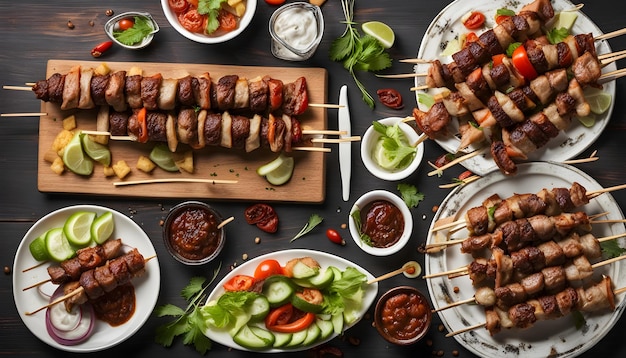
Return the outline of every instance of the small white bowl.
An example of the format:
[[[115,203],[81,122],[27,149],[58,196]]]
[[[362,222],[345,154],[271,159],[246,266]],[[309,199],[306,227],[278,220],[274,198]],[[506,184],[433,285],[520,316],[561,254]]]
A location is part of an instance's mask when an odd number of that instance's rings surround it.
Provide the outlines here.
[[[288,3],[275,10],[269,21],[269,32],[273,40],[271,47],[272,54],[279,59],[294,61],[302,61],[310,58],[314,54],[322,39],[325,24],[323,14],[319,6],[313,5],[308,2],[295,2]],[[293,36],[294,33],[301,33],[303,28],[311,32],[315,31],[315,36],[306,48],[295,48],[279,34],[276,31],[276,24],[280,22],[279,18],[284,19],[288,21],[290,31],[286,32]],[[305,21],[298,22],[288,13],[291,11],[300,11],[311,15],[315,22],[311,23]],[[282,21],[284,27],[286,22]]]
[[[422,141],[417,147],[417,151],[413,160],[408,166],[400,170],[391,171],[383,168],[373,159],[372,152],[381,134],[374,129],[372,124],[367,130],[363,136],[361,142],[361,158],[365,166],[371,174],[383,180],[394,181],[405,179],[417,170],[422,161],[424,153],[424,145]],[[398,123],[399,127],[404,132],[409,143],[416,143],[420,137],[416,131],[409,125],[403,122],[401,117],[387,117],[378,121],[386,126],[392,126]]]
[[[159,31],[159,26],[150,13],[144,12],[126,12],[115,16],[108,20],[104,27],[106,33],[111,40],[118,45],[127,49],[141,49],[149,45],[153,39],[155,33]],[[133,18],[135,17],[143,17],[148,19],[151,24],[153,31],[145,37],[142,41],[132,45],[128,45],[124,44],[119,41],[114,37],[113,32],[118,30],[117,26],[119,21],[125,18]]]
[[[175,12],[170,7],[167,0],[161,0],[161,5],[165,16],[172,27],[179,33],[188,39],[199,43],[212,44],[223,43],[236,37],[247,28],[255,14],[257,5],[257,0],[244,0],[246,3],[246,9],[244,14],[239,21],[239,26],[235,30],[220,34],[211,35],[207,35],[199,33],[194,33],[187,30],[181,25]]]
[[[390,192],[383,190],[375,190],[366,193],[359,198],[353,205],[348,218],[349,224],[349,229],[352,237],[356,244],[365,252],[377,256],[387,256],[395,253],[402,249],[407,243],[412,235],[413,221],[412,215],[406,203],[398,196]],[[370,246],[362,241],[360,235],[360,228],[358,228],[352,215],[356,210],[364,210],[367,205],[378,200],[384,200],[389,202],[399,209],[404,219],[404,226],[402,234],[398,241],[394,244],[388,247],[380,248]]]

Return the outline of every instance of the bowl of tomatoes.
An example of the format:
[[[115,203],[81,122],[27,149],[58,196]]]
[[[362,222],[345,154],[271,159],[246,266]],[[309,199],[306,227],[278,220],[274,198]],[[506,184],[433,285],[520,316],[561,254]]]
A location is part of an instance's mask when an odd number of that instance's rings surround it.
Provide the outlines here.
[[[257,0],[231,0],[226,2],[222,2],[219,9],[211,9],[207,0],[160,0],[164,14],[170,24],[178,33],[191,40],[199,43],[210,44],[215,44],[225,42],[237,36],[245,30],[250,23],[256,11]]]

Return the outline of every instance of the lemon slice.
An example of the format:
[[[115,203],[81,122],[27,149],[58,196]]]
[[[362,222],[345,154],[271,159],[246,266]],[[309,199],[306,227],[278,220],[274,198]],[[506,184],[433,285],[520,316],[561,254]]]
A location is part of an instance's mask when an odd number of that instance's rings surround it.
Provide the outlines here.
[[[269,172],[266,176],[266,180],[270,183],[274,185],[282,185],[288,182],[291,178],[293,174],[294,164],[294,157],[285,157],[281,165],[277,168]]]
[[[392,29],[386,24],[379,21],[371,21],[362,24],[362,28],[363,32],[375,38],[380,42],[383,47],[387,49],[392,47],[394,43],[395,39],[395,35]]]
[[[612,100],[612,96],[608,93],[600,89],[594,88],[589,88],[584,92],[586,100],[590,106],[591,112],[597,114],[601,114],[607,111],[611,104]]]
[[[60,262],[70,258],[74,255],[74,251],[71,247],[69,242],[65,236],[62,227],[58,227],[49,230],[46,234],[45,240],[45,244],[46,250],[50,258],[56,261]]]
[[[38,261],[45,261],[49,259],[48,253],[46,249],[45,239],[46,233],[38,237],[29,244],[29,250],[34,259]]]
[[[277,158],[270,162],[264,165],[263,165],[257,169],[257,174],[261,176],[265,176],[269,173],[275,170],[280,167],[283,163],[283,162],[286,157],[281,153]]]
[[[70,244],[80,247],[83,247],[89,244],[91,240],[91,227],[96,217],[96,212],[80,211],[71,215],[66,221],[63,227],[63,232]]]
[[[63,157],[63,162],[68,169],[77,174],[82,175],[88,175],[92,174],[93,170],[93,161],[87,156],[85,154],[83,150],[80,138],[80,132],[77,132],[74,136],[66,146],[64,150]]]
[[[91,239],[97,244],[101,244],[107,240],[112,234],[114,230],[115,226],[114,220],[112,212],[108,211],[96,218],[95,219],[92,224],[90,230]]]
[[[172,153],[166,145],[162,144],[157,144],[152,150],[149,155],[150,159],[161,168],[167,171],[173,172],[177,172],[180,170],[176,164]]]
[[[108,147],[92,140],[88,135],[84,134],[80,134],[81,139],[81,143],[84,151],[90,158],[106,166],[110,166],[111,162],[111,153]]]

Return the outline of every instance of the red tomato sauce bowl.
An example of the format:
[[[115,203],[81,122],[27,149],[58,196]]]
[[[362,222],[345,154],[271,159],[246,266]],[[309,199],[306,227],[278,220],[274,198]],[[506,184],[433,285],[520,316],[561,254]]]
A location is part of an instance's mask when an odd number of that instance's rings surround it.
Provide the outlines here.
[[[426,296],[417,289],[410,286],[399,286],[389,290],[382,295],[376,303],[374,319],[375,326],[380,335],[386,340],[391,343],[399,345],[411,345],[421,340],[429,330],[432,319],[432,313],[430,304]]]
[[[217,211],[207,204],[199,201],[186,201],[171,208],[163,223],[163,239],[168,252],[179,262],[189,265],[200,265],[208,263],[220,254],[225,242],[225,235],[224,228],[219,226],[223,221],[222,217]]]

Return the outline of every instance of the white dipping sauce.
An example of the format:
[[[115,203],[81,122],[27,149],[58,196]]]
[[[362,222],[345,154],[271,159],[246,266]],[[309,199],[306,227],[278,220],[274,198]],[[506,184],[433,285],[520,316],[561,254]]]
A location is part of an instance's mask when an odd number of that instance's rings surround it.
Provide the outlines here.
[[[295,49],[304,51],[313,44],[317,36],[318,31],[316,19],[313,13],[305,8],[294,7],[284,11],[278,15],[274,23],[274,33],[286,43]],[[300,57],[282,46],[278,46],[282,55],[290,55],[296,58]]]

